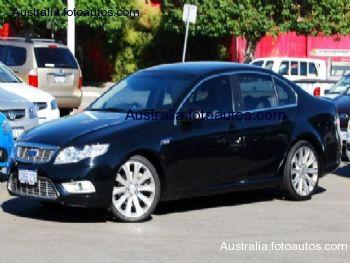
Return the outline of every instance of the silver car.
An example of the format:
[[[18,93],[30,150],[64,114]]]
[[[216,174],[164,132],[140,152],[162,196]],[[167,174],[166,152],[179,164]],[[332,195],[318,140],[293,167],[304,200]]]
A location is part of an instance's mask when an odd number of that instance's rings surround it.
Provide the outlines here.
[[[1,88],[0,89],[0,110],[7,118],[11,127],[13,132],[13,136],[16,140],[24,131],[38,125],[39,123],[37,112],[37,109],[34,104],[23,98],[7,91]]]

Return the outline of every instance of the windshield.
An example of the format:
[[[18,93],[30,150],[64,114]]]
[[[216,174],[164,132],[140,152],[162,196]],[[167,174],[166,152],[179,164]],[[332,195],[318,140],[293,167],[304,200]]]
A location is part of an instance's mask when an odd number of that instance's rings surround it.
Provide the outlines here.
[[[93,103],[88,110],[127,112],[130,110],[134,111],[153,110],[166,110],[171,108],[173,104],[177,101],[190,85],[194,78],[192,75],[175,72],[147,71],[134,74],[118,83]]]
[[[3,83],[16,83],[21,82],[17,76],[13,73],[5,66],[1,63],[0,64],[0,82]]]
[[[350,86],[350,75],[346,76],[345,76],[338,81],[335,85],[330,88],[329,93],[334,93],[338,94],[342,93],[346,93],[348,89]]]

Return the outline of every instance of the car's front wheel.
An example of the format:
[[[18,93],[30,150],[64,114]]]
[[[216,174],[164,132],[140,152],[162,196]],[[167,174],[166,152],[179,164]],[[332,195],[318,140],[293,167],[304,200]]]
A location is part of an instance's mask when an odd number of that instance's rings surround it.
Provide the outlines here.
[[[288,192],[290,197],[295,200],[305,200],[310,198],[315,191],[317,187],[320,173],[320,160],[317,152],[313,146],[309,142],[305,141],[299,141],[292,147],[287,157],[284,169],[284,186]]]
[[[112,194],[111,213],[118,219],[125,222],[138,222],[146,220],[151,215],[159,201],[161,188],[158,174],[152,163],[142,156],[137,155],[132,157],[121,166],[118,171],[116,176],[115,183]]]

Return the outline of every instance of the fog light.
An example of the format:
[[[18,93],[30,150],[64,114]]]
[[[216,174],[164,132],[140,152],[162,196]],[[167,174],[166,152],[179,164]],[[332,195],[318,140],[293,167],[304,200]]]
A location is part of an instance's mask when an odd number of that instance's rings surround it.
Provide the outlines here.
[[[62,185],[66,192],[71,193],[84,194],[93,193],[95,192],[95,188],[93,184],[89,181],[75,181],[77,182],[62,183]]]

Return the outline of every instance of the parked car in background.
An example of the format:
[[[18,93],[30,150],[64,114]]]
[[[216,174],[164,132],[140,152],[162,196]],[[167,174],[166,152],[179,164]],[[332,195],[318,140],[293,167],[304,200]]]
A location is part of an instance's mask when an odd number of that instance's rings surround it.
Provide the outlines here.
[[[8,91],[4,89],[0,88],[0,111],[6,116],[9,123],[12,129],[13,136],[16,140],[25,130],[27,130],[38,125],[39,123],[36,106],[31,102],[27,100],[22,97]]]
[[[350,94],[346,93],[338,96],[332,99],[335,103],[337,107],[338,112],[340,121],[340,124],[341,136],[343,144],[343,156],[345,156],[345,148],[347,137],[348,130],[348,125],[350,118]]]
[[[325,97],[333,99],[341,95],[350,95],[350,74],[344,76],[337,82],[331,88],[325,92]]]
[[[54,97],[48,93],[28,85],[20,79],[8,68],[4,64],[0,62],[0,87],[6,90],[24,98],[34,103],[37,108],[38,112],[39,124],[52,120],[56,119],[60,117],[60,113],[58,108],[57,103]]]
[[[259,66],[264,68],[269,69],[277,73],[282,75],[288,79],[294,82],[301,87],[310,94],[317,96],[323,96],[326,90],[330,88],[335,82],[334,80],[329,80],[327,76],[328,75],[326,62],[324,60],[307,58],[279,57],[271,57],[267,58],[259,58],[251,62],[252,65]]]
[[[336,108],[332,101],[311,96],[293,83],[270,71],[247,65],[218,62],[198,62],[163,65],[139,71],[116,84],[93,103],[85,112],[44,124],[23,134],[16,144],[16,162],[8,181],[8,190],[13,195],[24,196],[47,202],[55,202],[74,206],[97,207],[110,210],[117,219],[128,222],[135,222],[147,219],[155,209],[159,201],[262,187],[283,186],[290,198],[297,200],[308,200],[317,189],[319,178],[337,168],[340,162],[340,141]],[[244,118],[226,117],[233,112],[248,113],[248,119]]]
[[[12,69],[19,77],[30,85],[50,93],[56,98],[59,108],[63,109],[64,111],[79,107],[82,99],[82,74],[78,62],[66,46],[51,39],[17,38],[12,38],[0,38],[0,61]]]
[[[11,128],[4,114],[0,113],[0,177],[3,175],[7,175],[10,170],[11,160],[11,153],[13,146],[14,142]]]

